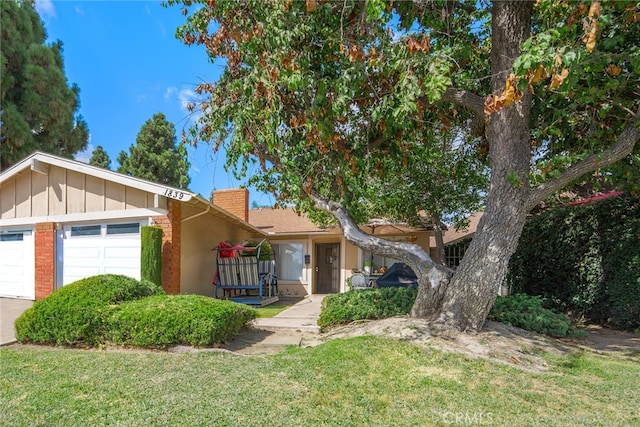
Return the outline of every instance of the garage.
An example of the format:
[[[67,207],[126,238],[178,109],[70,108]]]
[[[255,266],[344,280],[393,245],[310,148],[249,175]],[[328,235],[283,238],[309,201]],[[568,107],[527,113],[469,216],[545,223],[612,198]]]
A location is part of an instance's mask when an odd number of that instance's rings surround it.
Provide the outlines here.
[[[0,281],[0,296],[17,298],[34,299],[35,295],[34,286],[34,253],[35,255],[33,229],[11,230],[0,230],[0,271],[2,271],[2,278]]]
[[[58,286],[65,285],[86,277],[102,274],[120,274],[140,279],[140,253],[141,249],[140,230],[143,221],[129,222],[117,223],[71,225],[65,226],[58,234]]]

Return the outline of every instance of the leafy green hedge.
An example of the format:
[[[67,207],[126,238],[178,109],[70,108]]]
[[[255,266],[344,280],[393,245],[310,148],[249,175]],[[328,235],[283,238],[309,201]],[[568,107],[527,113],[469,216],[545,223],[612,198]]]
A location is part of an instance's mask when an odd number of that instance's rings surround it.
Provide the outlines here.
[[[162,286],[162,236],[163,232],[161,227],[157,226],[143,226],[141,229],[141,277],[150,281],[159,286]]]
[[[494,320],[509,325],[536,332],[554,337],[565,337],[574,334],[570,318],[565,314],[559,314],[543,307],[541,298],[524,294],[516,294],[506,297],[498,297],[488,316],[488,320]]]
[[[637,197],[614,197],[586,205],[562,207],[547,211],[528,220],[523,231],[517,251],[510,260],[507,282],[513,293],[523,293],[542,296],[544,300],[552,302],[554,307],[562,311],[568,311],[577,316],[584,316],[592,321],[623,329],[634,329],[640,327],[640,206]]]
[[[204,346],[227,341],[236,335],[245,324],[256,317],[257,312],[248,306],[201,296],[189,295],[167,296],[160,287],[148,281],[138,281],[130,277],[118,275],[101,275],[84,279],[65,286],[44,299],[37,302],[17,319],[15,325],[17,341],[44,344],[94,346],[107,343],[159,348],[177,344]]]
[[[106,320],[109,314],[109,306],[159,293],[164,293],[161,288],[148,281],[139,281],[129,277],[120,275],[100,275],[83,279],[67,285],[54,292],[48,297],[37,302],[20,316],[15,323],[16,337],[18,341],[47,344],[68,345],[82,343],[90,345],[94,345],[101,342]]]
[[[115,308],[109,321],[108,341],[118,344],[146,347],[161,348],[178,344],[197,346],[201,347],[228,341],[236,335],[247,322],[256,318],[257,312],[249,306],[197,295],[159,295],[121,304]]]
[[[387,288],[357,290],[331,295],[323,299],[318,325],[322,328],[344,324],[359,320],[376,319],[381,319],[410,313],[417,294],[417,288],[393,287]]]

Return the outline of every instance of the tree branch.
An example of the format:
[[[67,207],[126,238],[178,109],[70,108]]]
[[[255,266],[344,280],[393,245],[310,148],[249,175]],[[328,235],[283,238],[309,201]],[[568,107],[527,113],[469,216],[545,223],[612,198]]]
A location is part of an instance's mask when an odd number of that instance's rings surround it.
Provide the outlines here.
[[[484,106],[484,98],[472,92],[466,90],[455,88],[448,88],[444,93],[442,97],[442,101],[452,102],[460,105],[472,111],[480,118],[484,121],[485,117]]]
[[[450,274],[451,272],[448,268],[439,265],[434,262],[425,250],[414,244],[403,242],[398,242],[385,239],[363,232],[351,218],[340,203],[327,199],[316,192],[310,191],[309,196],[314,202],[316,207],[329,213],[337,219],[343,231],[345,238],[351,243],[365,250],[374,251],[378,254],[394,258],[399,258],[399,253],[402,253],[402,258],[409,256],[408,263],[411,267],[422,265],[426,265],[429,269],[436,268]]]
[[[476,136],[484,136],[484,130],[486,122],[486,115],[484,111],[484,98],[472,92],[466,90],[455,88],[448,88],[444,93],[440,101],[451,102],[457,104],[475,113],[475,116],[472,121],[471,128],[472,134]]]
[[[635,145],[640,138],[640,107],[619,136],[613,146],[598,153],[592,155],[570,167],[559,176],[540,185],[531,192],[526,202],[526,207],[528,211],[532,209],[537,205],[556,192],[582,176],[597,169],[611,165],[630,154],[633,150]]]

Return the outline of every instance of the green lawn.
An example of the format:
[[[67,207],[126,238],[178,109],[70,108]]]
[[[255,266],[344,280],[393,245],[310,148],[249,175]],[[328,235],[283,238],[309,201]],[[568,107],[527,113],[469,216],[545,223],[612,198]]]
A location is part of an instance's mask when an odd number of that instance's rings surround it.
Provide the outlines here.
[[[298,302],[302,300],[301,298],[299,299],[288,299],[280,300],[274,303],[267,306],[256,309],[258,313],[258,318],[271,318],[285,310]]]
[[[640,381],[640,364],[638,360],[588,354],[549,358],[554,368],[550,373],[534,374],[485,360],[472,360],[460,355],[422,349],[410,343],[370,337],[335,340],[314,348],[292,348],[278,355],[240,356],[228,353],[206,352],[196,354],[128,353],[40,348],[34,349],[9,348],[0,350],[0,418],[4,426],[175,426],[425,426],[436,425],[541,426],[640,426],[638,411],[638,385]]]

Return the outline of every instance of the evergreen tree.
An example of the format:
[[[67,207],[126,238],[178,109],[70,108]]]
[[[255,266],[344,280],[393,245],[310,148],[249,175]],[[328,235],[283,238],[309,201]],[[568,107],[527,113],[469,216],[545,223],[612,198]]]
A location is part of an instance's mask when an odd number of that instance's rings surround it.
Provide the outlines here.
[[[8,0],[0,2],[1,18],[0,74],[2,78],[1,82],[0,117],[1,122],[0,137],[0,170],[5,169],[36,150],[44,151],[70,158],[76,153],[86,147],[89,135],[87,126],[81,116],[75,114],[79,107],[79,88],[74,84],[69,86],[65,75],[62,54],[64,45],[59,40],[49,45],[45,44],[46,34],[43,24],[31,1],[20,1]]]
[[[92,153],[92,157],[90,159],[89,164],[95,166],[100,167],[106,169],[111,169],[111,160],[109,156],[106,151],[105,152],[103,148],[100,144]]]
[[[187,158],[186,148],[182,145],[176,146],[176,139],[174,124],[168,121],[163,113],[156,113],[152,119],[146,121],[138,134],[135,145],[131,145],[128,154],[124,151],[120,152],[117,160],[120,165],[118,172],[148,180],[180,188],[186,189],[190,182],[188,174],[190,163]]]

